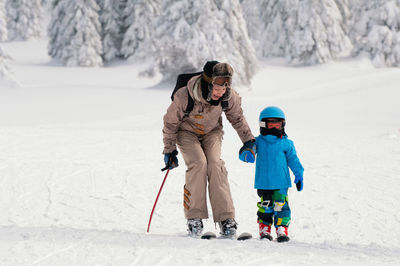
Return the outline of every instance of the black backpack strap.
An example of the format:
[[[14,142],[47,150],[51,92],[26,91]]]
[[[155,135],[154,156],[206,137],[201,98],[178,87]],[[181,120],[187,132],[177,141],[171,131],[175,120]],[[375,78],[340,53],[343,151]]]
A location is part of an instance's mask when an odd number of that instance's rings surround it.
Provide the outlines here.
[[[192,97],[191,98],[190,94],[188,90],[188,101],[186,109],[184,113],[185,113],[185,116],[188,116],[191,111],[193,110],[194,106],[194,101]]]
[[[221,101],[221,106],[223,111],[225,112],[228,107],[228,101]]]
[[[190,79],[195,76],[202,74],[204,72],[197,72],[195,73],[185,73],[178,75],[175,87],[172,93],[171,98],[172,102],[174,100],[174,96],[178,89],[185,87]]]

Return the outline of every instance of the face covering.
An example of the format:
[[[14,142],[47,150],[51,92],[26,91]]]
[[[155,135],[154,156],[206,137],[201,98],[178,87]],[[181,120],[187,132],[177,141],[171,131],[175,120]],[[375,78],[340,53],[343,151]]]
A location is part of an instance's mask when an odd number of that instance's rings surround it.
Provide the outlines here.
[[[283,129],[271,128],[269,129],[264,127],[260,127],[260,134],[264,136],[267,135],[272,135],[276,136],[280,138],[284,133]]]
[[[220,104],[220,100],[221,98],[217,100],[210,99],[208,102],[212,105],[216,106]]]

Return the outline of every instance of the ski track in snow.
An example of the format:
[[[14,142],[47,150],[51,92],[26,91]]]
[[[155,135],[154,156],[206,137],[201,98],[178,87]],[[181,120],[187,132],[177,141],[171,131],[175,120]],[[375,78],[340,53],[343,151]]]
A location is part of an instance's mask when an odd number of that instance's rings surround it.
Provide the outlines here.
[[[164,235],[111,231],[102,231],[66,228],[16,227],[0,227],[0,235],[13,244],[8,251],[9,255],[5,261],[6,265],[38,265],[42,263],[50,265],[58,261],[63,261],[64,265],[69,265],[82,262],[95,262],[105,266],[109,263],[117,264],[125,261],[124,265],[168,265],[172,264],[183,265],[189,261],[202,265],[217,264],[233,264],[256,265],[263,262],[265,258],[259,255],[268,251],[268,260],[275,264],[289,265],[296,263],[303,265],[322,263],[336,264],[344,262],[355,265],[382,263],[395,265],[399,258],[399,249],[389,248],[383,248],[373,244],[367,246],[355,244],[344,245],[336,242],[312,243],[299,242],[295,240],[284,244],[255,239],[246,241],[224,240],[208,240],[192,239],[183,235]],[[24,246],[24,251],[32,256],[19,254],[21,241]],[[288,257],[282,260],[282,254],[288,254]],[[41,244],[38,251],[36,244]],[[99,254],[105,254],[99,259]],[[131,264],[126,264],[129,260]]]
[[[156,80],[145,80],[131,74],[140,71],[127,65],[96,69],[65,68],[46,66],[45,41],[26,43],[4,43],[5,48],[14,53],[16,77],[26,86],[20,89],[0,90],[0,251],[1,265],[258,265],[267,263],[273,265],[400,265],[400,208],[398,201],[400,162],[400,111],[397,104],[399,77],[398,69],[376,70],[350,62],[303,68],[291,68],[266,64],[255,78],[252,90],[242,92],[244,111],[254,134],[258,133],[258,112],[267,105],[280,105],[287,111],[287,133],[294,142],[301,161],[305,168],[304,191],[289,190],[289,198],[292,210],[292,223],[289,229],[291,241],[285,244],[258,240],[256,218],[258,196],[253,188],[254,165],[240,162],[236,155],[242,143],[224,117],[224,135],[222,155],[228,171],[240,232],[249,231],[256,238],[243,242],[228,240],[200,240],[187,237],[182,208],[182,191],[185,169],[182,157],[178,155],[180,166],[170,172],[156,208],[149,234],[145,232],[151,209],[165,173],[159,170],[163,167],[162,148],[162,117],[169,103],[170,90],[159,87]],[[36,62],[26,62],[22,60],[31,44],[37,52]],[[211,218],[205,221],[205,231],[219,232]]]

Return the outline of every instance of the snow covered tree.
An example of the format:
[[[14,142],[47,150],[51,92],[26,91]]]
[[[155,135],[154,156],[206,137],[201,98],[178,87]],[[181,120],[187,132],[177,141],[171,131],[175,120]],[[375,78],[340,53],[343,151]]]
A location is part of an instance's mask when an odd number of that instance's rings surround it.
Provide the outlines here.
[[[352,15],[352,7],[360,0],[335,0],[335,2],[341,14],[343,22],[342,25],[342,27],[345,33],[349,36],[349,32],[351,24],[350,25],[353,13]]]
[[[0,0],[0,41],[6,41],[8,38],[8,33],[6,20],[5,11],[4,0]]]
[[[59,10],[53,13],[52,21],[55,21],[57,14],[61,14],[59,24],[53,30],[49,30],[49,34],[54,34],[50,36],[49,53],[53,57],[61,59],[67,66],[102,66],[102,46],[100,34],[101,30],[98,14],[99,8],[94,0],[60,0],[55,5]]]
[[[154,28],[154,43],[157,54],[152,56],[157,69],[163,74],[165,79],[174,79],[179,72],[200,70],[207,60],[217,60],[221,62],[226,62],[232,65],[235,71],[234,79],[236,79],[239,84],[248,85],[252,76],[255,72],[256,66],[256,58],[254,49],[248,35],[240,4],[238,0],[208,0],[204,1],[186,0],[163,0],[161,6],[162,14],[158,18],[156,26]]]
[[[105,0],[95,0],[100,9],[101,10],[104,6],[104,4]]]
[[[354,50],[354,54],[360,54],[362,51],[368,53],[373,62],[374,65],[379,67],[388,66],[400,66],[400,0],[361,0],[359,5],[356,7],[351,34],[352,40],[355,45]]]
[[[252,41],[254,47],[258,50],[262,47],[262,44],[260,43],[261,39],[257,37],[261,36],[264,29],[265,22],[261,20],[261,14],[260,1],[258,0],[241,0],[241,4],[243,12],[243,15],[247,25],[248,33],[248,34]]]
[[[8,36],[10,40],[28,40],[28,39],[40,37],[41,33],[43,11],[40,0],[8,0],[6,3],[7,23],[8,29]]]
[[[337,0],[263,0],[258,2],[261,19],[263,24],[259,25],[254,25],[252,21],[248,21],[248,28],[259,27],[265,28],[261,33],[254,31],[250,31],[252,39],[258,40],[258,53],[263,57],[286,57],[288,62],[296,64],[308,64],[323,63],[343,54],[350,51],[351,47],[351,43],[345,31],[341,12],[345,12],[345,2]],[[337,6],[336,2],[341,3],[342,11]],[[241,5],[247,5],[248,0],[244,0]]]
[[[50,21],[48,25],[48,35],[49,39],[48,48],[48,53],[52,58],[56,58],[61,59],[61,54],[62,48],[64,45],[63,35],[60,29],[65,17],[64,4],[61,0],[53,0],[50,7],[51,13]]]
[[[52,0],[41,0],[42,7],[47,6],[51,1]]]
[[[100,20],[102,27],[101,35],[103,50],[103,58],[106,63],[120,56],[120,52],[122,39],[121,28],[122,19],[121,0],[97,0],[100,5],[101,9],[100,14]]]
[[[148,57],[149,55],[154,53],[153,40],[154,42],[154,34],[153,34],[155,23],[154,24],[155,19],[159,14],[160,5],[158,0],[127,0],[125,6],[126,4],[123,14],[124,18],[123,25],[124,36],[123,37],[121,49],[121,53],[124,58],[132,57],[132,58],[141,60]]]
[[[298,15],[294,32],[294,38],[288,50],[293,52],[288,54],[290,62],[297,63],[313,64],[316,63],[323,63],[337,57],[344,52],[349,52],[351,47],[351,43],[343,28],[343,19],[340,11],[334,1],[330,0],[325,1],[300,1]],[[321,3],[319,6],[317,2]]]

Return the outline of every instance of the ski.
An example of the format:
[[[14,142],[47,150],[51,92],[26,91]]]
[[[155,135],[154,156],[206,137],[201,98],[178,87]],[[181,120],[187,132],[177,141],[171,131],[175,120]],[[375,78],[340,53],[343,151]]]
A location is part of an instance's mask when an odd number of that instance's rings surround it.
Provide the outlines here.
[[[217,238],[222,239],[228,239],[241,241],[248,240],[252,238],[252,235],[251,234],[247,232],[244,232],[239,235],[240,236],[235,235],[231,235],[227,236],[226,235],[222,235],[219,237]]]
[[[241,241],[247,240],[252,238],[252,234],[245,232],[242,233],[238,236],[234,235],[230,236],[226,236],[222,235],[223,236],[217,237],[217,235],[215,233],[208,231],[199,236],[197,235],[191,235],[189,234],[190,237],[204,239],[208,240],[215,239],[229,239]]]
[[[217,238],[216,234],[212,232],[207,232],[201,235],[201,239],[206,239],[208,240]]]
[[[261,241],[262,239],[266,239],[270,241],[273,241],[273,237],[269,234],[264,234],[260,236]]]
[[[275,239],[275,241],[280,243],[285,242],[287,242],[291,239],[287,236],[280,236]],[[272,242],[273,241],[274,241],[273,237],[271,235],[267,234],[265,235],[260,236],[260,240],[268,240]]]
[[[235,239],[239,241],[242,241],[247,240],[252,238],[252,235],[249,233],[245,232],[243,233],[242,233],[238,236],[230,236],[232,237],[226,236],[221,236],[220,239]],[[201,235],[201,239],[205,239],[209,240],[212,239],[216,239],[217,237],[215,233],[211,232],[207,232]]]
[[[277,237],[277,242],[281,242],[280,243],[284,242],[288,242],[290,239],[288,236],[284,235],[282,236]]]
[[[237,240],[242,241],[247,240],[252,238],[252,235],[251,234],[247,232],[244,232],[240,234],[237,238]]]

